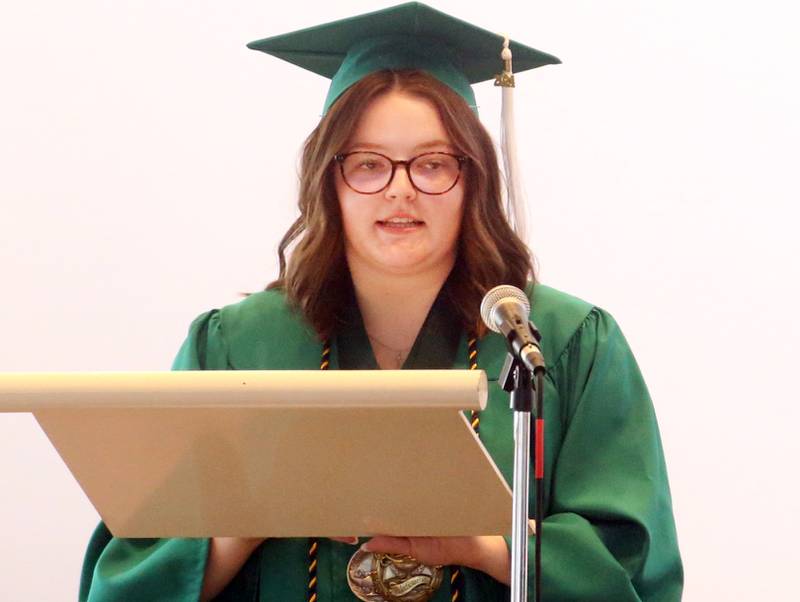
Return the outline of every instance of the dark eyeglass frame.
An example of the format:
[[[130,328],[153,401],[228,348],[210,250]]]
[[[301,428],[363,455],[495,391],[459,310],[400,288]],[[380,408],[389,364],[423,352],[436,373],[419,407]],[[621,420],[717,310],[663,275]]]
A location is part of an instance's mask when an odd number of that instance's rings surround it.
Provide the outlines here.
[[[390,186],[394,178],[397,166],[400,165],[404,166],[409,181],[414,189],[424,194],[431,195],[440,195],[445,194],[454,188],[460,179],[463,164],[468,160],[467,156],[459,155],[452,153],[440,151],[432,151],[419,154],[407,160],[394,160],[387,156],[377,152],[358,150],[334,155],[334,161],[338,163],[342,177],[346,185],[352,190],[360,194],[376,194],[381,192]],[[356,154],[371,154],[379,156],[390,162],[391,166],[391,173],[386,185],[379,189],[371,192],[367,192],[356,189],[348,182],[344,172],[344,162],[347,157]],[[418,159],[428,155],[446,155],[457,159],[458,163],[458,172],[454,181],[450,187],[443,191],[434,193],[428,192],[417,186],[411,174],[410,164]]]

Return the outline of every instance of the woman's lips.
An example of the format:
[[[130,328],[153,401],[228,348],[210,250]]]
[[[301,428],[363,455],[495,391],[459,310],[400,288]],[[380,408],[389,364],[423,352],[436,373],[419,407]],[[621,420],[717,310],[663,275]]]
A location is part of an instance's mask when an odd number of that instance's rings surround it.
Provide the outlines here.
[[[405,231],[417,228],[424,225],[423,221],[410,218],[406,218],[398,220],[379,220],[377,223],[379,227],[394,231]]]

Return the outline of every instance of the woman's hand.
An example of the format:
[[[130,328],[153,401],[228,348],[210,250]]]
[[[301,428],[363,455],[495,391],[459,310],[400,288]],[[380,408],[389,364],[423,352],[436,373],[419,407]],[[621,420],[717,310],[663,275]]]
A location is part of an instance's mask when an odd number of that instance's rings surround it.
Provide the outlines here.
[[[387,553],[408,555],[427,565],[460,565],[479,570],[489,575],[501,583],[510,585],[510,554],[505,541],[501,536],[447,537],[405,537],[377,536],[362,545],[362,549],[369,552]]]
[[[343,543],[348,543],[346,544],[354,545],[358,544],[359,539],[355,536],[344,537],[343,535],[339,537],[330,537],[329,539]]]
[[[209,550],[200,598],[201,602],[210,600],[223,590],[241,568],[255,549],[263,542],[264,538],[215,537],[210,539]]]

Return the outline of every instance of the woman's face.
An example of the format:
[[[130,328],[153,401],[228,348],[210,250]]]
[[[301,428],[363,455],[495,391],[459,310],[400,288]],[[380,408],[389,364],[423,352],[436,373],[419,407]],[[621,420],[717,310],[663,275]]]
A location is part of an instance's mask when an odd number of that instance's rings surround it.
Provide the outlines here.
[[[342,176],[340,167],[336,165],[335,185],[340,205],[345,234],[345,250],[351,270],[364,268],[402,275],[440,270],[446,275],[454,264],[463,211],[465,178],[463,172],[453,188],[443,194],[427,194],[414,189],[404,166],[398,165],[388,186],[380,192],[369,194],[357,192],[349,187]],[[348,145],[340,152],[368,151],[382,154],[394,160],[409,160],[422,153],[435,152],[457,153],[452,146],[433,104],[426,100],[396,92],[391,92],[374,100],[362,116]],[[362,169],[372,168],[368,163]]]

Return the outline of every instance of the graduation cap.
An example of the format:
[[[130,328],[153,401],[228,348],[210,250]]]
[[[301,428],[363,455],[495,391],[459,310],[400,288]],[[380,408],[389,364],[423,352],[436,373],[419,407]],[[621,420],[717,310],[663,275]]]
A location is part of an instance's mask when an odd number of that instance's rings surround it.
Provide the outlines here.
[[[470,84],[493,79],[502,67],[499,56],[504,41],[503,37],[448,15],[419,2],[409,2],[397,6],[251,42],[249,48],[267,53],[332,80],[324,108],[324,113],[344,91],[370,73],[384,69],[420,69],[428,72],[458,93],[474,108],[475,100]],[[560,62],[556,57],[512,41],[510,46],[514,59],[514,68],[517,72]]]
[[[343,92],[369,74],[385,69],[417,69],[425,71],[453,89],[477,113],[476,101],[471,84],[493,79],[503,87],[503,153],[509,190],[509,217],[518,233],[524,239],[524,213],[521,209],[519,186],[513,175],[515,161],[511,91],[513,84],[511,65],[512,55],[514,70],[518,72],[560,62],[556,57],[508,39],[436,10],[419,2],[408,3],[316,26],[251,42],[249,48],[267,53],[332,80],[323,110],[324,115]]]

